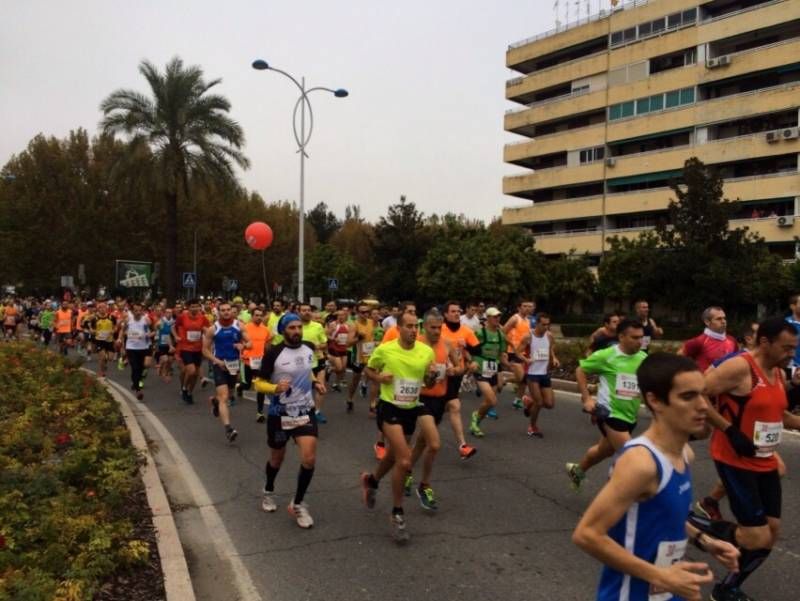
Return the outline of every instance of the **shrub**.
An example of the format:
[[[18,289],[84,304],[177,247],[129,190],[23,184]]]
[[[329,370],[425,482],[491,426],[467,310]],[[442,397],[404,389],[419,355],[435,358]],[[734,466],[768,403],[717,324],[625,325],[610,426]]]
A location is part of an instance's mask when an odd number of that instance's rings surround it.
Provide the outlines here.
[[[133,525],[126,515],[126,505],[139,483],[138,468],[140,461],[115,401],[94,379],[58,356],[26,343],[0,345],[0,575],[0,599],[80,601],[91,599],[99,588],[114,572],[148,561],[148,544],[132,537]]]

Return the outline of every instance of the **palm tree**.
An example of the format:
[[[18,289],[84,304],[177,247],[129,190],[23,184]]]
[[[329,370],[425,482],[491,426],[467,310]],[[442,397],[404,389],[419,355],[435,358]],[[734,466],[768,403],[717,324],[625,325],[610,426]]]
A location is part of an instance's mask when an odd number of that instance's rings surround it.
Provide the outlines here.
[[[230,103],[224,96],[208,93],[221,79],[205,82],[200,66],[184,67],[182,59],[175,57],[167,64],[163,74],[150,62],[144,60],[138,68],[149,84],[152,98],[133,90],[121,89],[110,94],[100,105],[104,118],[99,126],[106,135],[124,134],[130,137],[127,158],[133,162],[144,157],[155,170],[164,196],[166,212],[166,246],[165,259],[166,295],[170,302],[175,301],[177,285],[178,213],[178,197],[189,198],[190,181],[206,182],[217,187],[238,186],[234,166],[247,168],[250,162],[241,152],[244,141],[243,129],[229,117]]]

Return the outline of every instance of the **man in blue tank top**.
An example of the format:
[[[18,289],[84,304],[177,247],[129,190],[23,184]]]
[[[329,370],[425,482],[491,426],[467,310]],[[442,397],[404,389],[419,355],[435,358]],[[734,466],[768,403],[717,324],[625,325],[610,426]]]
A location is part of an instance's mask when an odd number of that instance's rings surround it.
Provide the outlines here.
[[[650,427],[643,435],[626,443],[616,456],[609,480],[590,505],[573,534],[573,542],[604,564],[596,599],[600,601],[638,601],[701,600],[701,585],[713,582],[713,575],[707,563],[685,561],[684,555],[689,539],[699,548],[710,553],[730,569],[737,569],[739,552],[732,544],[712,537],[686,522],[693,501],[689,465],[694,455],[688,444],[690,436],[701,437],[707,435],[706,416],[709,404],[703,394],[704,379],[694,363],[685,357],[664,353],[655,353],[644,360],[637,371],[638,384],[643,398],[653,416]]]
[[[233,442],[239,433],[230,425],[230,414],[228,403],[232,391],[237,383],[241,366],[240,361],[240,351],[246,348],[250,348],[250,342],[239,321],[233,318],[231,304],[223,301],[218,307],[218,319],[212,326],[206,329],[203,339],[203,354],[208,360],[213,370],[214,383],[216,388],[215,396],[211,398],[212,410],[215,417],[219,417],[223,424],[228,442]]]

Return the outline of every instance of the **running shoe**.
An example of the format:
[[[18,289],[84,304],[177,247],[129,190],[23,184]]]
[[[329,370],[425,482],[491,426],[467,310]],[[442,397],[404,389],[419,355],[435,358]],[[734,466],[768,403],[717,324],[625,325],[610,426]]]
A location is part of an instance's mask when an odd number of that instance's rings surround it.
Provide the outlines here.
[[[521,399],[517,398],[516,397],[512,403],[512,406],[516,409],[521,409],[523,408],[523,404]]]
[[[137,400],[143,400],[143,393],[141,390],[137,390],[136,395]]]
[[[586,477],[584,472],[578,463],[567,463],[566,466],[567,473],[570,479],[572,488],[576,492],[580,490],[582,483]]]
[[[420,501],[422,508],[433,511],[438,510],[438,504],[433,489],[429,486],[417,487],[417,495]]]
[[[207,385],[208,385],[210,381],[208,378],[204,377],[202,378],[201,379],[201,384],[200,382],[201,388],[201,389],[205,389]]]
[[[382,461],[386,454],[386,450],[385,443],[379,441],[374,444],[374,450],[375,456],[378,461]]]
[[[227,402],[229,408],[235,405],[236,404],[236,400],[235,397],[230,397]]]
[[[337,382],[332,385],[332,389],[337,392],[341,392],[341,385]]]
[[[288,513],[295,519],[298,526],[305,529],[311,528],[313,526],[314,522],[308,510],[308,506],[304,503],[295,504],[294,502],[290,502],[287,507]]]
[[[188,403],[188,391],[184,388],[182,388],[181,391],[181,398],[184,403]]]
[[[370,486],[370,474],[363,472],[360,477],[360,481],[362,490],[362,499],[365,505],[369,509],[373,509],[375,505],[377,489]]]
[[[362,398],[366,398],[367,394],[367,387],[366,383],[362,382],[360,386],[360,393]]]
[[[328,420],[326,416],[320,411],[316,411],[316,420],[321,424],[326,424]]]
[[[144,386],[144,379],[141,379],[139,382],[139,388],[143,388]]]
[[[727,586],[721,583],[717,583],[713,588],[710,598],[711,601],[754,601],[751,597],[738,588]]]
[[[187,391],[187,395],[186,400],[187,404],[194,404],[193,395]]]
[[[236,439],[238,435],[238,434],[237,430],[236,430],[230,426],[226,426],[226,437],[229,443],[233,443]]]
[[[724,520],[720,510],[718,501],[710,497],[705,497],[696,503],[695,507],[698,512],[699,513],[710,520],[715,521],[719,521]]]
[[[404,479],[404,496],[409,497],[411,496],[411,492],[413,487],[413,475],[409,472]]]
[[[527,431],[527,435],[530,437],[543,438],[543,434],[537,426],[529,424]]]
[[[275,493],[264,490],[263,493],[261,507],[264,512],[275,512],[277,509],[277,505],[274,494]]]
[[[480,428],[480,417],[477,411],[473,411],[471,415],[470,423],[469,428],[470,433],[477,437],[482,437],[485,435]]]
[[[406,528],[405,518],[403,514],[391,514],[390,521],[392,528],[392,535],[396,543],[401,545],[407,543],[410,538],[410,536]]]
[[[219,417],[219,401],[214,397],[212,397],[209,399],[212,405],[212,413],[214,417]]]
[[[346,406],[346,412],[349,414],[353,413],[354,409],[354,404],[352,400],[348,400]]]
[[[498,415],[495,407],[491,407],[487,412],[487,417],[489,417],[495,420],[497,420],[499,416]]]
[[[117,362],[117,369],[120,370],[120,371],[125,369],[125,363],[123,358],[121,357],[120,357]]]
[[[464,444],[459,446],[459,455],[462,460],[466,460],[472,457],[477,453],[477,449],[467,444]]]
[[[264,423],[266,419],[266,418],[263,412],[257,412],[256,417],[256,422],[259,423]]]

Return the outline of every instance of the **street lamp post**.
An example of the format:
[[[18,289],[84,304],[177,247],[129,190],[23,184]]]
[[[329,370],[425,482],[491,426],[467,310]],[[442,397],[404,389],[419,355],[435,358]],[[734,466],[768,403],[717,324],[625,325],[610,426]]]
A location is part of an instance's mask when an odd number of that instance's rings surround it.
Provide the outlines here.
[[[269,65],[266,61],[259,59],[252,62],[252,67],[257,70],[270,70],[282,74],[293,82],[300,91],[300,96],[295,105],[293,113],[293,132],[300,156],[299,240],[298,259],[298,300],[304,301],[304,216],[305,160],[308,156],[305,149],[309,142],[313,131],[313,111],[308,96],[311,92],[319,90],[326,91],[338,98],[343,98],[349,95],[348,91],[342,88],[334,89],[320,86],[306,89],[304,76],[299,81],[287,72]],[[297,122],[298,108],[300,112],[300,123],[299,132]],[[308,128],[306,131],[306,108],[309,116]]]

